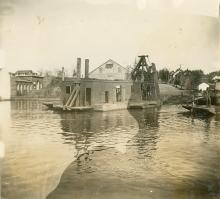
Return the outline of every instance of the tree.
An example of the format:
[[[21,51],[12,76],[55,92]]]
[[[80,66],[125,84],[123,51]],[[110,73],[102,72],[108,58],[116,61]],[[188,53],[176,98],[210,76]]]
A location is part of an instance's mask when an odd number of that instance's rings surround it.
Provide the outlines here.
[[[162,82],[167,83],[169,79],[169,75],[170,73],[168,69],[164,68],[164,69],[159,70],[159,80],[160,78]]]
[[[201,82],[201,80],[204,75],[203,71],[201,70],[192,70],[191,73],[190,77],[191,79],[192,84],[192,88],[196,88]]]
[[[216,71],[212,72],[208,74],[207,73],[208,82],[212,83],[210,82],[212,82],[214,77],[216,76],[220,76],[220,71]]]

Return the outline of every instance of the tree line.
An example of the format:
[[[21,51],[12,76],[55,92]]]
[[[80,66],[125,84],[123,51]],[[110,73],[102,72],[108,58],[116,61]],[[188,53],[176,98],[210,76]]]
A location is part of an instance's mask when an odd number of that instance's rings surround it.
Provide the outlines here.
[[[220,76],[220,71],[216,71],[206,74],[201,70],[188,70],[190,69],[183,70],[180,68],[174,71],[171,71],[166,68],[164,68],[158,71],[158,76],[161,83],[167,83],[175,85],[177,87],[188,89],[195,89],[199,84],[204,82],[207,83],[213,83],[213,78],[216,76]]]

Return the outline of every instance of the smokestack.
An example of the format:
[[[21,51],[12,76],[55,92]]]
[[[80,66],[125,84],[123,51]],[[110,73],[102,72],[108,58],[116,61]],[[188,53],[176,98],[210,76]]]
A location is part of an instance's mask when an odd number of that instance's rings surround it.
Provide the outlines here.
[[[85,78],[89,78],[89,59],[85,59]]]
[[[77,58],[77,78],[81,78],[81,58]]]
[[[62,81],[64,81],[65,76],[64,67],[62,67],[62,73],[61,71],[62,75]]]

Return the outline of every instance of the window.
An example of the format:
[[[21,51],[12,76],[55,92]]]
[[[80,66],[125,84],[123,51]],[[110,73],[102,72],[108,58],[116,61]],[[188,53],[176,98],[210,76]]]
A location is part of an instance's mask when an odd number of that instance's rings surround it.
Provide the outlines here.
[[[66,94],[70,94],[71,90],[71,87],[70,86],[66,86]]]
[[[113,64],[106,64],[106,69],[110,69],[113,68]]]

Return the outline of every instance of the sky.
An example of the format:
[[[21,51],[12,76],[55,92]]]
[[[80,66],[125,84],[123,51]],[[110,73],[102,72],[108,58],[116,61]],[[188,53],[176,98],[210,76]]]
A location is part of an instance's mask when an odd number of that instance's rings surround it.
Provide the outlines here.
[[[40,0],[36,1],[32,0],[0,0],[0,67],[6,67],[9,71],[13,72],[19,69],[32,69],[36,71],[57,70],[62,67],[71,72],[76,66],[76,61],[77,57],[86,58],[90,59],[90,71],[103,63],[108,59],[113,59],[124,66],[133,65],[136,56],[144,54],[149,55],[152,62],[155,62],[158,69],[165,67],[172,70],[182,65],[182,69],[201,69],[207,72],[216,70],[220,70],[219,51],[219,20],[218,16],[219,0],[107,0]],[[84,61],[81,69],[84,70]]]

